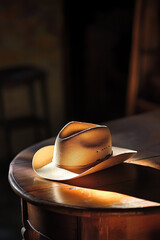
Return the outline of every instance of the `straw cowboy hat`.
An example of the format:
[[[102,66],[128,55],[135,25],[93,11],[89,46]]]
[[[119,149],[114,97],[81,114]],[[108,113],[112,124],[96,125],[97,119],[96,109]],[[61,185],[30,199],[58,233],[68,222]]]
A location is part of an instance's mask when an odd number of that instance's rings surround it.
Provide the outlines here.
[[[33,158],[32,164],[33,168],[38,175],[44,178],[52,180],[67,180],[87,175],[104,169],[118,164],[126,160],[136,154],[136,151],[131,150],[112,146],[111,137],[110,131],[108,127],[104,125],[98,125],[89,123],[75,122],[70,122],[62,128],[57,137],[54,145],[50,145],[42,148],[38,150],[35,154]]]

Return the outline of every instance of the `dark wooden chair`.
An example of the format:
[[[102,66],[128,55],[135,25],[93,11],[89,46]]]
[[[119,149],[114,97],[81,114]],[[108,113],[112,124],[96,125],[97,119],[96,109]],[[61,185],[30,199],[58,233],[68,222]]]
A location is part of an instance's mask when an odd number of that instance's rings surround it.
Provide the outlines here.
[[[2,127],[5,133],[5,137],[7,152],[9,158],[13,156],[12,141],[12,132],[18,129],[26,128],[28,127],[33,128],[34,131],[35,141],[41,141],[39,134],[39,128],[43,128],[45,133],[45,138],[49,136],[49,124],[48,111],[47,96],[45,80],[46,80],[46,73],[40,69],[36,67],[30,66],[19,66],[17,67],[8,68],[4,69],[0,69],[0,127]],[[25,110],[20,116],[8,117],[6,115],[6,110],[5,108],[6,104],[6,100],[4,97],[4,91],[9,89],[9,91],[14,91],[17,87],[22,87],[27,88],[27,99],[29,107],[29,113],[26,117]],[[41,107],[43,112],[42,116],[38,116],[41,114],[37,114],[36,86],[37,83],[39,85],[39,89],[41,101]],[[19,98],[17,102],[25,100],[21,98],[23,97],[16,96],[16,98]]]
[[[160,108],[160,70],[159,66],[160,56],[160,34],[159,30],[160,24],[160,19],[159,15],[160,9],[160,2],[156,0],[135,0],[135,10],[133,26],[132,44],[128,84],[126,104],[126,115],[131,115],[137,112],[147,111],[155,109]]]

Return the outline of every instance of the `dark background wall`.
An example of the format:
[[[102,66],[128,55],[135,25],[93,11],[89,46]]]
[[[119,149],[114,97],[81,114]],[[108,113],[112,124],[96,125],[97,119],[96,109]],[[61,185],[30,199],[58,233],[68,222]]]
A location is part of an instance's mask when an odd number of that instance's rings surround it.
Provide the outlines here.
[[[106,3],[105,1],[96,2],[84,1],[76,2],[71,0],[66,2],[64,7],[65,31],[67,35],[67,46],[69,49],[66,54],[66,62],[68,62],[65,79],[66,93],[66,103],[65,107],[67,119],[78,119],[84,121],[98,122],[106,120],[110,120],[124,115],[126,91],[126,87],[128,78],[128,72],[131,43],[131,37],[133,17],[134,7],[134,1],[111,1]]]
[[[31,65],[36,66],[43,70],[47,73],[46,83],[49,112],[49,120],[51,127],[50,136],[56,135],[62,126],[67,122],[73,120],[93,122],[98,123],[102,121],[110,120],[124,116],[130,52],[131,46],[131,38],[134,7],[134,1],[113,1],[109,2],[103,1],[99,3],[94,1],[82,1],[76,2],[72,0],[66,1],[47,0],[46,2],[34,0],[34,1],[17,1],[1,1],[0,6],[0,68],[7,68],[24,65]],[[14,88],[16,89],[4,90],[5,107],[6,117],[10,118],[28,114],[27,97],[26,89]],[[14,154],[18,153],[22,149],[34,143],[32,129],[26,133],[24,128],[23,130],[14,132],[13,138]],[[4,142],[4,133],[0,130],[0,141],[2,148],[1,157],[5,157],[6,152],[4,151],[7,147]],[[37,110],[41,113],[41,103],[38,98],[38,105]]]

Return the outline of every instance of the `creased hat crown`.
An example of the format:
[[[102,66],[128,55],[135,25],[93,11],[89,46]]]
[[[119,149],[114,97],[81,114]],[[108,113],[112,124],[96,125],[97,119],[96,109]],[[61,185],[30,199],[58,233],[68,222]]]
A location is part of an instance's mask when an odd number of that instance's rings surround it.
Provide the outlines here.
[[[99,125],[87,123],[77,122],[71,122],[64,126],[64,127],[59,133],[56,139],[54,151],[54,155],[53,160],[58,166],[63,167],[84,167],[91,166],[99,161],[112,154],[112,150],[111,135],[108,127],[104,125]]]

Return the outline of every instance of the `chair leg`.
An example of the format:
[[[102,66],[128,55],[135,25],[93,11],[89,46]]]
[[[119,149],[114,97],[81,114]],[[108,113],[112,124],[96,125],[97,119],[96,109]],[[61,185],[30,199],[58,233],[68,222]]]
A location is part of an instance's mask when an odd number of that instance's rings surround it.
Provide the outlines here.
[[[43,107],[43,111],[45,118],[45,131],[46,137],[49,137],[51,133],[50,125],[49,120],[49,112],[48,105],[47,94],[47,90],[45,80],[44,76],[43,78],[42,76],[40,80],[41,80],[40,84],[41,82],[41,93],[43,106],[41,107]]]
[[[6,127],[5,130],[5,138],[7,153],[7,159],[9,163],[11,161],[13,156],[12,147],[11,132],[12,131],[7,128],[9,127]]]

